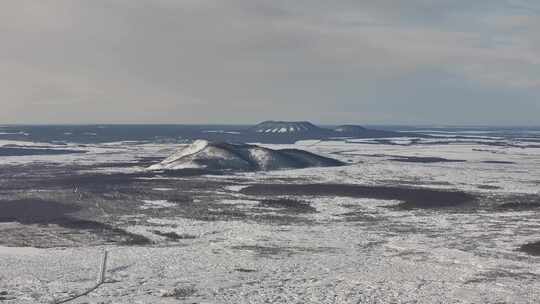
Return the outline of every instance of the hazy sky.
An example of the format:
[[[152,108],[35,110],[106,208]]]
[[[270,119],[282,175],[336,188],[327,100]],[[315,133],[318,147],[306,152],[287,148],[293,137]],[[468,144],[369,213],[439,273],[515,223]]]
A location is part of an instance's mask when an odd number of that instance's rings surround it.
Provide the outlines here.
[[[165,0],[1,0],[0,8],[0,123],[253,123],[265,119],[310,120],[317,123],[486,124],[540,125],[540,0]]]

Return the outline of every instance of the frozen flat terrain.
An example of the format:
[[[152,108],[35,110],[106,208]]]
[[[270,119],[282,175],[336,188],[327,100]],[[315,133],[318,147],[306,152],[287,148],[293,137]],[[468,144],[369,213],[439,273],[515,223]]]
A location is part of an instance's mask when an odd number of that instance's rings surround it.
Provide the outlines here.
[[[141,141],[77,144],[31,143],[32,148],[82,150],[86,153],[73,153],[0,157],[0,249],[0,303],[56,303],[96,285],[103,249],[109,252],[105,283],[93,292],[70,303],[540,303],[540,256],[518,250],[525,244],[540,241],[540,150],[537,133],[522,139],[509,139],[491,134],[458,136],[449,132],[437,138],[414,138],[307,140],[291,145],[263,145],[273,149],[295,148],[338,159],[350,165],[339,167],[236,173],[226,173],[191,170],[174,172],[155,172],[145,169],[173,154],[183,145],[178,143]],[[35,212],[20,213],[16,204],[29,204]],[[0,145],[30,146],[29,142],[12,142],[7,140]]]

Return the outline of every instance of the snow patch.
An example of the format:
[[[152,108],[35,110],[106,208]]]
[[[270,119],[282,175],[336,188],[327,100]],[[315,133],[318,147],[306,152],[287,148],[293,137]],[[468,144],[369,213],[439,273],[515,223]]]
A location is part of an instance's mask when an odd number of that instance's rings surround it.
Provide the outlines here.
[[[168,191],[172,191],[176,189],[173,188],[152,188],[152,190],[157,191],[165,191],[163,192]]]
[[[225,189],[233,192],[238,192],[245,188],[246,188],[250,185],[231,185],[233,186],[229,186],[225,187]]]
[[[167,208],[176,206],[176,204],[168,201],[166,200],[143,200],[144,205],[139,208],[144,210],[149,209],[154,209]]]

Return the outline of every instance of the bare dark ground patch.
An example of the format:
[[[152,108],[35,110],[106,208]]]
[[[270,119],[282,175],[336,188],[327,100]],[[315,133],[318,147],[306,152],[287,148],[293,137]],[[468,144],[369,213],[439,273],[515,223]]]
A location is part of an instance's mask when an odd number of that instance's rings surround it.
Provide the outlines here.
[[[391,161],[401,162],[416,163],[443,163],[447,162],[451,163],[460,162],[466,162],[466,160],[454,159],[448,159],[440,157],[430,157],[408,156],[398,155],[376,154],[356,154],[351,152],[356,152],[359,150],[349,150],[345,151],[333,152],[333,154],[349,155],[348,153],[352,153],[350,155],[355,155],[368,157],[383,158],[387,158]]]
[[[66,215],[81,209],[74,205],[69,205],[51,201],[44,200],[37,198],[35,199],[28,199],[0,201],[0,222],[9,222],[14,221],[26,224],[42,223],[60,221],[68,216]]]
[[[174,241],[185,240],[190,240],[195,239],[198,237],[193,235],[187,234],[178,234],[174,232],[164,232],[157,230],[155,230],[151,232],[155,233],[154,234],[165,237],[170,240]]]
[[[488,160],[486,161],[482,161],[482,163],[491,164],[516,164],[515,162],[509,161],[498,161],[492,160]]]
[[[79,154],[86,153],[86,151],[77,150],[61,149],[34,148],[12,147],[7,147],[3,146],[5,147],[0,147],[0,156],[4,157],[7,156],[25,156],[48,155],[56,155],[75,154]]]
[[[100,222],[73,217],[71,214],[81,209],[81,208],[75,205],[69,205],[57,202],[38,199],[20,199],[22,200],[4,201],[0,201],[0,209],[2,212],[0,216],[0,222],[16,222],[28,225],[42,225],[44,230],[49,225],[53,224],[66,229],[81,232],[83,231],[98,235],[106,242],[113,242],[126,245],[145,245],[150,243],[150,240],[142,236],[130,233],[122,229]],[[35,247],[47,247],[54,246],[54,244],[34,244],[32,240],[22,240]],[[70,233],[65,232],[60,232],[65,236]],[[0,237],[2,233],[0,230]]]
[[[279,198],[277,199],[269,199],[263,200],[259,203],[263,206],[268,207],[281,208],[294,213],[313,213],[317,211],[316,208],[312,207],[309,202],[291,199],[283,198]]]
[[[536,195],[524,195],[520,196],[512,197],[504,199],[506,202],[496,206],[497,210],[506,211],[526,211],[531,210],[540,209],[540,196]]]
[[[536,194],[494,194],[487,196],[483,199],[487,208],[487,210],[495,212],[504,212],[527,211],[536,210],[540,209],[540,195]]]
[[[498,209],[503,210],[526,211],[536,209],[540,209],[540,202],[525,202],[521,203],[517,202],[509,202],[511,203],[506,203],[498,206]]]
[[[478,189],[489,190],[495,190],[500,189],[502,188],[498,186],[488,185],[478,185],[477,187]]]
[[[439,190],[420,188],[413,188],[382,186],[369,186],[345,184],[256,184],[243,189],[239,192],[249,195],[257,195],[274,196],[278,195],[303,196],[331,196],[340,197],[369,198],[385,200],[399,200],[404,202],[397,205],[396,208],[407,210],[412,209],[423,209],[470,206],[475,202],[475,196],[464,192],[445,190]]]
[[[518,249],[521,251],[527,253],[527,254],[536,256],[540,256],[540,241],[535,242],[529,243],[523,245]]]

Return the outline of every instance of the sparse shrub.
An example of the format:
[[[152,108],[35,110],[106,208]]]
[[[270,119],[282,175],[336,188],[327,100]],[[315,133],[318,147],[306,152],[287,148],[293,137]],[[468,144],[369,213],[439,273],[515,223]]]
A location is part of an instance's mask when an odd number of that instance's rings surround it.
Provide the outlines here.
[[[280,198],[276,199],[272,199],[262,200],[260,203],[262,206],[278,208],[284,208],[292,211],[299,212],[311,213],[316,212],[316,208],[312,207],[309,202],[299,200],[284,198]]]
[[[153,233],[160,236],[166,237],[167,239],[174,240],[194,239],[197,238],[196,236],[188,234],[178,234],[174,232],[163,232],[158,230],[154,230]]]
[[[177,287],[172,290],[163,292],[161,296],[164,297],[173,297],[177,299],[185,299],[185,298],[193,296],[197,291],[195,288],[191,287]]]

